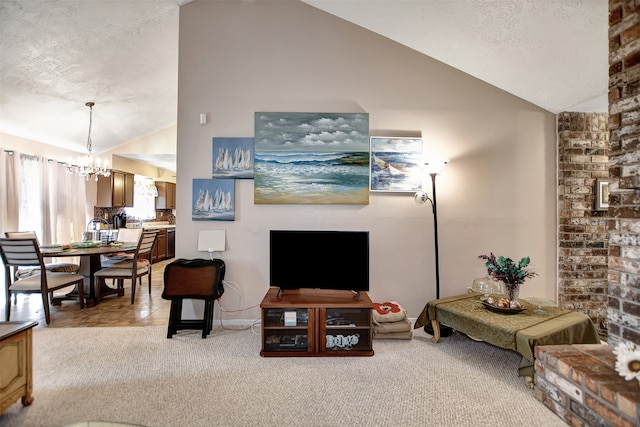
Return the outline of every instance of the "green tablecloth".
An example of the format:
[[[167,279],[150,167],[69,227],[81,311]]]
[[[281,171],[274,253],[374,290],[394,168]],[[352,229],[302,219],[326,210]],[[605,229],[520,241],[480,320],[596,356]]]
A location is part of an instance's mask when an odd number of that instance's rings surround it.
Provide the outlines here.
[[[433,320],[478,339],[499,347],[516,351],[523,356],[519,369],[520,376],[534,376],[534,346],[541,345],[582,344],[596,344],[600,342],[595,328],[588,315],[554,307],[544,307],[545,314],[534,313],[536,307],[523,300],[519,300],[526,310],[517,314],[505,314],[491,312],[482,305],[479,293],[473,292],[467,294],[429,301],[417,319],[414,328],[419,328],[428,324]]]

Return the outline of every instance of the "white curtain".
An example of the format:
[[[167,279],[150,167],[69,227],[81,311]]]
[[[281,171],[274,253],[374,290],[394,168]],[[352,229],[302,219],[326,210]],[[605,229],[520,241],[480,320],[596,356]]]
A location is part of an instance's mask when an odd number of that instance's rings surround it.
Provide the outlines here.
[[[0,148],[0,236],[3,237],[6,231],[18,231],[19,203],[19,154],[12,151],[6,151]],[[0,294],[0,304],[4,304],[6,299],[4,267],[0,275],[0,289],[4,289]],[[0,321],[5,321],[4,317]]]
[[[86,201],[86,179],[78,175],[67,173],[65,165],[54,160],[43,159],[41,163],[42,175],[41,185],[43,198],[43,241],[47,243],[67,243],[81,240],[82,232],[86,230],[86,217],[85,213]]]
[[[85,210],[86,206],[86,180],[78,175],[66,173],[66,166],[53,160],[11,152],[0,149],[0,235],[4,236],[5,231],[35,231],[41,244],[60,243],[64,244],[81,240],[83,232],[86,228],[87,219]],[[51,261],[72,262],[79,262],[74,258],[59,258]],[[4,288],[4,274],[0,274],[0,286]]]
[[[18,218],[19,214],[19,154],[12,151],[6,151],[0,148],[0,236],[4,236],[4,233],[8,231],[17,231],[19,226]]]
[[[19,225],[17,231],[34,231],[39,239],[40,243],[44,243],[43,238],[42,216],[43,216],[44,201],[41,195],[41,185],[40,180],[41,172],[38,157],[21,154],[19,157],[20,161],[20,172],[18,177],[20,193],[19,196]]]

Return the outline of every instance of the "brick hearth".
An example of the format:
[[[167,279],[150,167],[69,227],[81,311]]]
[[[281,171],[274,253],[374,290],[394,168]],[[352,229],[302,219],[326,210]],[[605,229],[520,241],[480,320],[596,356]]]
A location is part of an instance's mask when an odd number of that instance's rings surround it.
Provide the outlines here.
[[[631,427],[640,425],[640,387],[637,380],[627,381],[615,371],[616,358],[610,345],[583,345],[540,346],[535,348],[535,396],[547,407],[571,426],[602,426]]]

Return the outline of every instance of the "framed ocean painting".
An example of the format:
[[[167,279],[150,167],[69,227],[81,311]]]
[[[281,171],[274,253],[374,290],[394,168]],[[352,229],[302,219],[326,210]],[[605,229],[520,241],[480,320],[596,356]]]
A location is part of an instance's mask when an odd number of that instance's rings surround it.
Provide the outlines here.
[[[312,113],[256,112],[255,116],[254,177],[254,203],[262,204],[369,204],[369,115],[365,113]]]
[[[213,137],[213,141],[212,178],[253,179],[254,157],[254,138],[239,138]]]
[[[192,220],[196,221],[203,220],[235,221],[235,179],[193,179],[192,190]]]
[[[421,138],[383,137],[371,137],[371,157],[370,170],[371,174],[370,185],[371,191],[402,192],[414,192],[422,189],[423,172],[421,166],[423,159],[423,142]]]

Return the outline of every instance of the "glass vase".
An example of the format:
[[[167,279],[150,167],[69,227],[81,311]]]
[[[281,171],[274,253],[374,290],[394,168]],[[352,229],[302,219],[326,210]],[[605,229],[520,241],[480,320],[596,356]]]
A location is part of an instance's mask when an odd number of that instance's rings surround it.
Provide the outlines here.
[[[507,299],[511,302],[512,301],[517,301],[519,297],[519,291],[520,285],[518,284],[503,283],[504,294]]]

